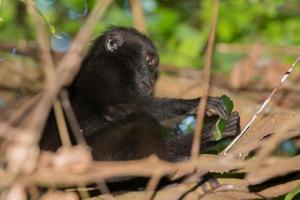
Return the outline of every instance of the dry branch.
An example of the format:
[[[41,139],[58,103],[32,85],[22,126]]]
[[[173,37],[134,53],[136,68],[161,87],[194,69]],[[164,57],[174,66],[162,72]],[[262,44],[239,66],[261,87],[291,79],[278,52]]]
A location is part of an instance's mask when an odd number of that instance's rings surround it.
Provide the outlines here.
[[[26,55],[27,56],[31,56],[35,58],[39,57],[38,56],[37,54],[38,52],[37,48],[36,43],[32,43],[24,41],[17,43],[12,43],[4,41],[0,41],[0,51],[11,52],[13,51],[11,50],[15,50],[16,54]]]
[[[195,131],[194,136],[191,153],[192,159],[196,159],[200,153],[201,133],[202,130],[206,107],[209,90],[210,76],[210,70],[211,66],[213,49],[215,38],[216,27],[217,23],[218,9],[218,0],[213,0],[212,7],[212,17],[211,21],[209,38],[208,42],[208,46],[205,55],[205,61],[203,75],[203,83],[204,81],[203,90],[203,95],[199,103],[199,109],[197,113],[197,118]]]
[[[220,53],[244,53],[248,54],[253,49],[253,45],[253,44],[236,44],[219,43],[216,48]],[[300,50],[300,48],[296,46],[292,47],[294,46],[286,47],[287,46],[281,47],[275,46],[269,46],[261,45],[259,44],[260,47],[262,52],[273,53],[283,54],[282,53],[289,55],[298,55]],[[254,44],[255,45],[257,45],[258,44]]]
[[[36,8],[33,1],[31,0],[27,0],[26,3],[27,9],[29,14],[31,15],[34,22],[35,28],[37,33],[37,37],[36,37],[39,47],[41,51],[41,58],[42,64],[44,67],[46,74],[47,81],[45,87],[54,83],[55,80],[53,74],[54,76],[54,68],[53,61],[51,55],[50,49],[49,38],[47,34],[43,20],[36,9]]]
[[[300,171],[300,156],[296,156],[292,158],[271,158],[265,161],[262,167],[258,169],[256,167],[255,170],[251,169],[249,173],[247,175],[246,180],[248,180],[250,184],[255,185],[255,184],[259,184],[263,182],[272,178],[282,176],[296,171]]]
[[[32,118],[31,123],[28,127],[33,130],[34,140],[33,138],[34,144],[38,142],[44,125],[52,104],[53,99],[55,98],[63,86],[67,85],[72,81],[79,69],[84,49],[89,40],[92,30],[92,29],[98,20],[104,13],[112,1],[110,0],[106,0],[104,1],[98,1],[92,11],[84,25],[75,38],[70,48],[70,50],[64,57],[60,63],[59,63],[55,73],[56,80],[54,84],[49,86],[42,94],[41,98],[32,114]]]
[[[192,155],[193,159],[176,163],[165,162],[155,157],[150,157],[142,160],[121,162],[92,162],[89,156],[83,163],[77,162],[84,157],[77,156],[76,162],[66,162],[63,167],[54,165],[54,161],[63,150],[53,154],[47,165],[43,165],[44,154],[42,153],[39,160],[33,158],[38,158],[39,153],[37,146],[44,124],[50,110],[53,101],[64,86],[69,86],[79,69],[86,45],[89,41],[92,30],[97,21],[104,13],[113,0],[107,0],[97,1],[96,5],[82,28],[75,38],[69,51],[54,70],[53,62],[51,57],[47,33],[43,21],[36,11],[32,0],[27,0],[28,9],[34,20],[37,32],[37,39],[41,52],[43,65],[46,69],[47,79],[44,89],[36,100],[38,103],[32,113],[30,125],[25,129],[15,128],[6,123],[0,123],[0,136],[17,145],[10,145],[28,154],[19,160],[13,159],[8,164],[8,169],[13,168],[14,170],[0,171],[0,188],[14,186],[20,182],[24,191],[25,186],[31,185],[52,187],[57,186],[75,186],[93,183],[99,183],[99,187],[103,193],[110,193],[104,182],[115,178],[133,176],[151,177],[145,192],[130,193],[115,197],[109,195],[101,196],[105,199],[151,199],[161,178],[165,176],[178,178],[196,171],[201,175],[210,172],[224,173],[233,170],[239,170],[247,175],[245,179],[219,179],[221,186],[206,193],[199,187],[191,190],[198,183],[186,184],[180,184],[162,189],[155,195],[154,199],[177,199],[187,194],[186,199],[215,199],[219,198],[230,199],[273,197],[287,192],[298,184],[299,180],[292,181],[288,183],[271,187],[257,193],[251,193],[248,189],[248,185],[255,185],[279,176],[288,174],[300,170],[300,161],[299,156],[291,158],[273,158],[269,155],[282,140],[300,134],[289,130],[299,123],[299,113],[289,114],[281,114],[260,120],[262,124],[251,127],[248,133],[232,148],[227,156],[217,155],[199,155],[202,124],[209,89],[211,61],[217,20],[218,1],[214,0],[209,42],[205,58],[204,83],[204,97],[201,102],[197,120],[197,126],[193,143]],[[254,160],[240,161],[234,158],[237,154],[243,159],[252,150],[261,147]],[[265,136],[278,130],[280,132],[265,140],[261,140]],[[75,148],[79,148],[83,146],[75,146],[67,150],[74,152],[73,156],[80,155],[75,152]],[[32,107],[31,103],[18,116],[22,115]],[[132,0],[133,7],[141,3]],[[278,129],[279,122],[285,125]],[[90,153],[87,148],[83,153]],[[16,176],[16,172],[24,172]],[[15,126],[15,116],[12,121]],[[139,5],[139,12],[141,12],[141,6]],[[74,129],[79,129],[77,125]],[[280,134],[282,131],[285,135]]]
[[[142,160],[130,161],[99,162],[93,162],[85,171],[80,173],[67,169],[57,169],[52,166],[38,168],[38,171],[31,174],[20,176],[20,180],[27,184],[35,184],[49,186],[73,186],[79,183],[86,184],[117,177],[138,176],[150,177],[151,176],[160,176],[171,175],[180,170],[195,169],[199,171],[206,171],[222,173],[227,172],[233,169],[239,169],[244,166],[243,162],[228,157],[209,155],[201,155],[196,161],[190,160],[173,164],[151,157]],[[13,175],[9,173],[0,174],[0,185],[5,185],[6,181],[4,177],[10,178]]]
[[[147,31],[146,22],[145,24],[145,19],[142,6],[140,0],[130,0],[132,11],[133,17],[134,27],[141,32],[145,33],[145,34],[149,33]]]

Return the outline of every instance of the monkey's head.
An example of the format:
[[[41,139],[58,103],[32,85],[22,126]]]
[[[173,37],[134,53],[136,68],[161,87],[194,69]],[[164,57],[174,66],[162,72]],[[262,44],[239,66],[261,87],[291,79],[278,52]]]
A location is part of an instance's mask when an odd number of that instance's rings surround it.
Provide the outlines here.
[[[98,38],[95,44],[99,50],[97,54],[103,54],[99,57],[115,61],[114,66],[118,67],[121,72],[122,70],[122,76],[126,76],[127,80],[126,81],[127,86],[132,85],[135,89],[139,90],[139,93],[145,94],[149,94],[152,90],[156,79],[158,75],[158,70],[159,58],[154,45],[148,37],[143,34],[132,28],[116,27],[112,27],[106,31],[103,35]]]

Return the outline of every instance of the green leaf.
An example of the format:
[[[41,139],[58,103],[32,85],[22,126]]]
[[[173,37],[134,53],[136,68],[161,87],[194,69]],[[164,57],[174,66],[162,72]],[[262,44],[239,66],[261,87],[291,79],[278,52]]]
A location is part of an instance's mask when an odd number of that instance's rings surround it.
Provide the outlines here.
[[[299,185],[291,191],[285,196],[284,200],[292,200],[296,195],[300,193],[300,185]]]
[[[213,134],[215,141],[221,140],[223,136],[224,131],[227,124],[228,120],[220,119],[218,119],[215,126],[215,130]],[[221,98],[225,106],[228,111],[227,119],[229,119],[234,106],[233,103],[233,102],[228,96],[224,95],[222,95]]]
[[[228,110],[228,117],[230,117],[232,111],[234,106],[233,101],[226,95],[222,95],[221,98],[223,101],[225,105],[227,110]]]
[[[214,132],[214,137],[215,141],[221,140],[223,136],[224,131],[226,126],[226,121],[222,119],[219,119],[216,124],[216,128]]]

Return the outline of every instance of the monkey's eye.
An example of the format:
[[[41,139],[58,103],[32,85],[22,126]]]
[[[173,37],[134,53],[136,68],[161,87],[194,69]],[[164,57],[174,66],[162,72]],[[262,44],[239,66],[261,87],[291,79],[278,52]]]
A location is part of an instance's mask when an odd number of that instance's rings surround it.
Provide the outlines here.
[[[114,52],[116,50],[121,46],[122,46],[123,42],[123,38],[119,35],[117,34],[113,34],[115,35],[109,35],[111,36],[107,37],[105,44],[105,49],[110,52]]]
[[[149,67],[153,67],[158,65],[158,60],[157,56],[149,54],[147,54],[146,57],[146,62]]]

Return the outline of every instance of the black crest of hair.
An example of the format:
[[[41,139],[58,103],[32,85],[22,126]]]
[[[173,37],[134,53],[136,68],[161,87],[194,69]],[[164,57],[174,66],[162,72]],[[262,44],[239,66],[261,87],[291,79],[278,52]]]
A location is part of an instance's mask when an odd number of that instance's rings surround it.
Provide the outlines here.
[[[193,135],[180,135],[169,138],[164,137],[167,129],[162,125],[165,121],[179,116],[196,115],[200,98],[186,99],[159,98],[151,95],[158,76],[159,57],[152,41],[145,35],[132,28],[118,27],[111,27],[94,41],[81,65],[81,69],[71,85],[68,89],[72,106],[82,129],[82,133],[91,149],[95,160],[129,160],[142,158],[154,154],[165,160],[174,161],[180,160],[189,156]],[[202,148],[214,143],[213,132],[215,128],[216,119],[228,117],[225,105],[219,97],[208,97],[207,113],[213,114],[211,122],[206,125],[202,135]],[[40,145],[42,149],[54,151],[61,146],[53,113],[49,118]],[[236,111],[231,115],[223,136],[228,137],[237,135],[240,130],[238,113]]]

